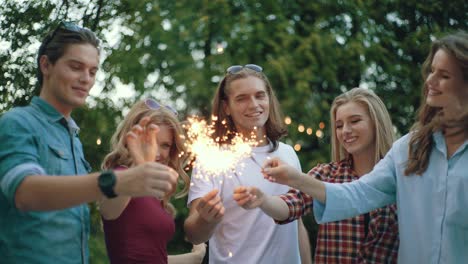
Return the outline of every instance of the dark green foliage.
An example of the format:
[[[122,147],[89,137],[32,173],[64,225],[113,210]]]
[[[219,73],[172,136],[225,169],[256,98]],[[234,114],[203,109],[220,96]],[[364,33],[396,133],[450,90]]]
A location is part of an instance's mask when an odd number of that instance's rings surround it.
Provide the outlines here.
[[[468,28],[468,1],[454,0],[448,4],[442,1],[389,0],[377,1],[301,1],[250,1],[244,0],[182,1],[63,1],[59,3],[46,1],[27,1],[21,4],[0,0],[2,7],[0,14],[0,112],[29,101],[34,90],[35,78],[35,54],[41,37],[59,20],[75,20],[95,30],[103,41],[103,51],[107,55],[101,68],[106,75],[100,85],[104,89],[91,108],[75,111],[74,116],[81,128],[80,135],[88,158],[96,171],[109,147],[109,140],[121,116],[122,107],[113,105],[108,98],[114,95],[117,81],[132,85],[136,92],[135,97],[120,102],[126,107],[142,96],[152,96],[177,106],[182,113],[182,118],[190,114],[209,115],[211,96],[228,65],[253,63],[262,65],[279,97],[284,113],[292,119],[289,136],[285,140],[290,144],[301,143],[302,149],[299,153],[304,172],[319,163],[328,162],[330,155],[330,142],[329,109],[333,98],[342,92],[356,86],[367,86],[384,99],[399,134],[407,133],[412,123],[420,100],[421,84],[420,67],[426,56],[431,39],[451,31]],[[178,225],[176,240],[169,247],[171,252],[187,251],[190,245],[183,243],[182,225]],[[174,202],[179,213],[176,223],[181,224],[188,213],[183,199]],[[94,235],[92,242],[93,256],[97,258],[103,248]],[[325,123],[323,139],[315,137],[320,121]],[[299,123],[314,130],[311,136],[297,130]],[[110,31],[116,24],[122,26],[112,38]],[[94,211],[93,226],[99,222],[99,215]],[[221,54],[216,51],[218,44],[225,48]],[[309,230],[316,230],[308,219]],[[103,141],[101,145],[95,144],[98,137]],[[92,230],[99,236],[99,227]]]

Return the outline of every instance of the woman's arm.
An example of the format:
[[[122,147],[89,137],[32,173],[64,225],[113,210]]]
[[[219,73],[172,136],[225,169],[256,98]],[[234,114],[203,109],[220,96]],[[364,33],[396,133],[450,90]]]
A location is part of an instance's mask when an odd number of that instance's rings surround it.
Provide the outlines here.
[[[273,158],[268,160],[267,160],[263,167],[262,171],[266,179],[278,183],[287,185],[291,187],[299,190],[311,196],[315,199],[325,204],[326,197],[325,190],[325,186],[322,182],[299,171],[290,165],[284,162],[277,158]]]
[[[379,263],[396,263],[398,254],[399,241],[396,205],[394,204],[370,212],[370,219],[367,229],[368,227],[367,238],[362,242],[361,251],[362,258]]]
[[[336,221],[356,216],[396,202],[397,184],[397,166],[401,166],[407,154],[407,146],[405,141],[398,140],[383,159],[378,162],[374,167],[372,171],[355,181],[340,184],[328,183],[324,182],[326,190],[326,203],[314,201],[314,213],[316,221],[321,224],[322,223]]]
[[[258,207],[268,215],[274,219],[281,221],[286,220],[289,215],[289,209],[285,201],[284,201],[278,196],[272,196],[266,195],[259,189],[255,187],[250,187],[240,186],[235,188],[234,192],[233,197],[237,204],[248,210],[253,209]]]
[[[117,198],[109,199],[105,198],[97,202],[99,210],[102,216],[105,220],[113,220],[118,218],[127,206],[130,200],[130,197],[115,197]]]
[[[193,245],[192,251],[189,253],[174,255],[169,255],[168,258],[168,263],[171,264],[200,264],[203,260],[204,257],[206,253],[206,244],[204,243],[200,243],[202,244]]]
[[[215,189],[204,196],[191,202],[190,207],[189,215],[184,223],[184,230],[189,241],[195,244],[203,243],[210,239],[216,227],[222,220],[224,215],[225,209],[217,190]]]
[[[139,123],[133,126],[130,132],[125,135],[125,140],[127,148],[133,161],[133,165],[132,167],[155,161],[158,149],[157,136],[159,129],[155,124],[150,124],[150,117],[143,117]],[[98,201],[98,204],[102,217],[107,220],[112,220],[118,218],[127,206],[130,200],[130,196],[120,196],[112,199],[105,198]],[[124,168],[119,170],[126,170]]]
[[[303,222],[301,218],[298,221],[298,229],[299,243],[299,247],[301,259],[301,263],[304,264],[312,264],[312,260],[310,242],[307,230],[305,227]]]
[[[167,256],[168,262],[170,264],[198,264],[202,263],[204,256],[205,258],[206,250],[206,243],[202,243],[197,245],[193,245],[192,252],[188,253],[175,255],[171,255]]]

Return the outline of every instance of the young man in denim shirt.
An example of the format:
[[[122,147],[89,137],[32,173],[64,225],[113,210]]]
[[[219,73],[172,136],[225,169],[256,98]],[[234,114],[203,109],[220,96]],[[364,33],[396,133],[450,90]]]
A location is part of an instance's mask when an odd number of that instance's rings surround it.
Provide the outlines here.
[[[84,157],[81,143],[78,137],[79,128],[71,117],[72,110],[83,105],[94,83],[99,64],[99,42],[93,32],[69,22],[61,22],[58,27],[46,36],[40,47],[37,60],[40,95],[32,99],[30,105],[11,109],[0,118],[0,231],[0,254],[3,263],[88,263],[89,210],[86,203],[104,199],[117,199],[128,196],[146,196],[163,197],[175,184],[178,176],[175,171],[164,165],[155,162],[151,162],[120,172],[107,171],[100,173],[90,173],[90,167]]]

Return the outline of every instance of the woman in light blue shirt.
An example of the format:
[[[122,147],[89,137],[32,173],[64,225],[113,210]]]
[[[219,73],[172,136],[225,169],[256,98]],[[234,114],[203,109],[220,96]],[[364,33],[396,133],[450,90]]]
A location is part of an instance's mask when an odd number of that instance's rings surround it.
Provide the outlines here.
[[[271,159],[264,165],[264,174],[267,179],[296,188],[314,197],[314,214],[319,223],[335,221],[365,213],[377,208],[396,202],[398,210],[400,241],[398,263],[468,263],[468,71],[468,33],[458,32],[444,37],[434,42],[422,70],[424,81],[422,92],[423,99],[418,118],[410,133],[395,142],[388,154],[374,167],[373,171],[353,183],[339,184],[324,183],[295,170],[278,159]]]

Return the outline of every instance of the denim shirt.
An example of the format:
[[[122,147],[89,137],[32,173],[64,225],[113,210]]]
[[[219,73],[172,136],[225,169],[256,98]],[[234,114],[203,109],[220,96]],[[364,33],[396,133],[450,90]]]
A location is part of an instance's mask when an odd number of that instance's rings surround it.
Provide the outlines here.
[[[84,158],[81,142],[78,137],[78,128],[72,119],[67,120],[49,104],[39,97],[34,97],[29,106],[14,108],[3,115],[0,120],[0,255],[3,263],[88,263],[89,255],[88,249],[89,227],[89,207],[85,204],[63,210],[47,211],[33,211],[23,212],[18,210],[15,205],[15,193],[22,180],[26,177],[42,177],[33,175],[55,175],[59,177],[71,177],[75,175],[86,174],[90,172],[90,166]]]
[[[404,172],[408,159],[408,147],[410,135],[406,135],[395,143],[387,154],[374,168],[370,173],[351,183],[341,184],[333,184],[325,183],[326,189],[326,205],[314,200],[314,213],[318,223],[334,221],[364,213],[387,204],[397,202],[397,207],[400,242],[398,257],[398,263],[407,264],[417,263],[440,264],[449,264],[468,263],[468,139],[463,143],[451,157],[447,158],[447,147],[441,131],[433,134],[433,145],[427,169],[422,175],[415,175],[405,176]]]

